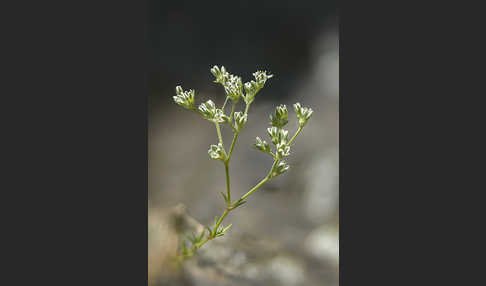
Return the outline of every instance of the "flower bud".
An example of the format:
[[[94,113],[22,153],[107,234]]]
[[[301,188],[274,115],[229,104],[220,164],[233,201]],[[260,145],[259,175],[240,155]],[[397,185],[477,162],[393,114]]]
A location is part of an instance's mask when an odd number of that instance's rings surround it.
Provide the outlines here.
[[[210,69],[211,73],[217,78],[220,76],[221,72],[218,66],[214,65],[216,66],[212,66],[214,67]]]
[[[273,143],[273,144],[277,144],[279,143],[278,138],[278,128],[276,127],[269,127],[268,129],[267,127],[267,132]]]
[[[218,143],[218,145],[211,145],[209,151],[208,149],[208,153],[212,159],[224,161],[226,156],[225,153],[224,149],[221,143]]]
[[[288,123],[287,116],[288,116],[288,112],[286,107],[285,105],[281,105],[276,107],[274,115],[270,115],[270,125],[278,128],[282,128],[284,126]]]
[[[249,81],[251,82],[246,82],[244,85],[246,96],[244,96],[244,101],[245,99],[246,104],[248,104],[252,103],[256,94],[259,90],[258,85],[255,81]]]
[[[271,78],[274,76],[272,75],[268,75],[267,76],[266,71],[257,71],[252,75],[254,76],[256,81],[260,87],[261,88],[263,87],[267,79]]]
[[[255,96],[264,85],[267,79],[273,77],[273,75],[268,75],[267,76],[266,71],[258,71],[252,74],[255,78],[255,81],[246,82],[244,85],[246,96],[244,96],[244,99],[247,104],[249,104],[254,101]]]
[[[224,113],[222,109],[220,109],[216,108],[215,115],[214,113],[213,121],[220,123],[228,123],[230,122],[230,118],[226,115]]]
[[[279,160],[285,157],[290,155],[290,147],[285,143],[278,143],[276,147],[276,159]]]
[[[176,96],[173,96],[174,101],[179,105],[187,109],[194,109],[194,103],[195,91],[191,90],[184,92],[181,86],[177,86],[176,89]]]
[[[227,76],[227,73],[223,65],[220,70],[219,66],[215,66],[210,70],[213,75],[214,75],[216,79],[214,82],[224,84],[225,81]]]
[[[243,94],[243,87],[241,78],[233,75],[229,75],[228,79],[223,83],[224,88],[227,95],[232,101],[236,103]]]
[[[205,118],[208,120],[214,120],[216,113],[216,108],[214,103],[212,100],[208,100],[206,103],[202,103],[199,107],[199,110],[203,116]]]
[[[284,161],[280,161],[274,169],[274,171],[272,173],[271,177],[275,177],[286,172],[289,168],[289,165]]]
[[[255,148],[261,151],[266,153],[270,153],[271,151],[271,149],[268,143],[260,138],[258,137],[256,137],[256,143],[254,145]]]
[[[247,121],[247,114],[243,114],[242,112],[235,112],[234,114],[235,128],[239,131],[243,128]]]
[[[294,103],[294,109],[296,113],[296,115],[299,120],[299,126],[302,127],[307,123],[308,119],[310,119],[312,115],[313,111],[311,108],[303,107],[301,107],[300,103],[296,103],[295,105]]]
[[[273,144],[275,145],[283,143],[286,143],[288,140],[289,139],[288,130],[281,129],[276,127],[271,127],[267,129],[268,134],[271,139]]]

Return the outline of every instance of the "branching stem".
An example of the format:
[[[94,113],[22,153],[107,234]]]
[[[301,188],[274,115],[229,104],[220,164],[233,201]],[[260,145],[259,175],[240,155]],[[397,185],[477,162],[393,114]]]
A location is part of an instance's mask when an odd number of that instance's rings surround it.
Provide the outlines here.
[[[228,164],[230,159],[231,159],[232,153],[236,143],[237,137],[238,139],[239,132],[236,132],[234,135],[230,149],[227,160]]]
[[[297,131],[287,143],[283,140],[279,139],[278,146],[272,136],[272,141],[277,147],[286,144],[287,153],[282,153],[281,149],[275,150],[275,154],[268,149],[267,146],[263,150],[257,146],[257,148],[273,156],[274,160],[272,167],[266,176],[252,188],[237,200],[233,202],[231,200],[231,190],[230,183],[229,164],[240,132],[246,122],[250,106],[253,101],[256,94],[263,86],[268,78],[274,77],[271,75],[267,75],[265,71],[258,71],[253,74],[256,80],[244,84],[246,97],[243,94],[241,78],[233,76],[227,72],[224,67],[215,66],[210,70],[216,78],[216,82],[221,83],[225,88],[227,95],[232,94],[226,97],[221,110],[217,109],[212,101],[208,101],[205,105],[201,105],[198,110],[194,104],[194,90],[184,92],[180,86],[176,87],[177,96],[173,98],[177,104],[181,105],[185,108],[201,115],[207,119],[214,122],[216,129],[219,143],[222,147],[217,146],[217,154],[214,156],[213,144],[208,152],[213,159],[221,160],[224,164],[226,181],[226,194],[222,193],[226,203],[226,207],[220,217],[216,217],[212,228],[208,226],[207,231],[201,232],[196,236],[189,237],[192,243],[192,247],[187,248],[185,241],[183,241],[182,253],[176,257],[181,262],[195,254],[197,250],[209,241],[224,234],[231,226],[222,227],[223,219],[233,210],[245,203],[247,198],[259,189],[267,182],[279,175],[288,169],[288,165],[282,163],[278,164],[284,156],[288,156],[288,149],[298,135],[302,130],[303,126],[312,113],[311,109],[301,107],[299,103],[294,104],[299,120],[299,127]],[[229,151],[227,153],[224,146],[220,123],[223,123],[231,126],[234,134]],[[276,119],[278,127],[280,128],[287,123],[287,110],[285,106],[277,107],[275,114],[280,117]],[[238,122],[233,123],[235,113],[235,109],[240,98],[244,98],[246,104],[243,117],[238,117]],[[229,100],[233,101],[229,117],[224,114],[224,110]],[[278,122],[286,121],[281,127]],[[220,111],[223,111],[224,117],[221,117]],[[285,131],[285,138],[287,138],[287,131]],[[272,126],[276,124],[272,120]],[[239,90],[234,88],[239,86]]]
[[[275,167],[278,163],[278,160],[275,160],[270,171],[264,179],[263,179],[254,187],[240,198],[240,200],[244,200],[254,192],[259,189],[262,185],[271,179],[272,172],[273,172]]]

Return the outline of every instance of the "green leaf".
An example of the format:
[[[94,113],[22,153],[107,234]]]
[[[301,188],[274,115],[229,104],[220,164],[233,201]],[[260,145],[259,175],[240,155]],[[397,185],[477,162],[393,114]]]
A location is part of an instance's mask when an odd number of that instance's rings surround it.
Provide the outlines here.
[[[226,203],[228,203],[228,199],[226,195],[222,192],[220,192],[224,199]]]
[[[234,205],[233,208],[236,208],[246,203],[247,201],[242,200],[238,200]]]
[[[223,229],[222,229],[221,233],[224,233],[233,225],[231,224],[229,225]]]

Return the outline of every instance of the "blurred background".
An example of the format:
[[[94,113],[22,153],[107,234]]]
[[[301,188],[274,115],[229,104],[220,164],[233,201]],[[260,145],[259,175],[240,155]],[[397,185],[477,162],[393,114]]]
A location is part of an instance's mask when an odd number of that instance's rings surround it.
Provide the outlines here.
[[[148,153],[149,173],[149,277],[151,285],[338,285],[339,242],[338,237],[339,188],[338,184],[339,106],[339,44],[337,3],[333,1],[161,1],[149,0],[149,38],[150,47]],[[266,70],[275,75],[258,94],[250,109],[248,122],[239,137],[230,165],[232,197],[238,198],[261,180],[267,173],[272,163],[272,158],[251,147],[257,135],[267,140],[268,116],[278,104],[286,104],[289,110],[289,131],[292,135],[298,127],[292,104],[298,102],[313,109],[313,116],[295,142],[288,159],[290,170],[265,185],[248,199],[248,203],[225,217],[224,225],[234,224],[225,236],[205,245],[196,256],[185,264],[183,269],[173,274],[163,259],[178,243],[168,216],[176,205],[183,204],[188,215],[204,225],[211,224],[215,215],[219,217],[225,206],[219,192],[226,190],[223,163],[209,159],[207,152],[210,145],[217,143],[217,135],[213,124],[175,104],[173,100],[176,85],[196,91],[196,105],[211,98],[220,107],[226,98],[223,88],[215,82],[209,68],[224,65],[230,73],[241,76],[244,82],[253,79],[252,73],[258,70]],[[225,144],[228,149],[232,138],[231,130],[225,125],[222,131]],[[242,101],[238,109],[244,108]]]

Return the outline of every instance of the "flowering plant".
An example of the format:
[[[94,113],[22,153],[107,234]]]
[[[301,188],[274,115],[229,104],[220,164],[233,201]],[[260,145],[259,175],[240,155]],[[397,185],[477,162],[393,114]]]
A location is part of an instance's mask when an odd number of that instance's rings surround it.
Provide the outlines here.
[[[211,240],[224,235],[232,225],[224,227],[222,223],[227,214],[245,203],[247,198],[268,181],[288,171],[289,165],[284,161],[285,157],[289,156],[292,143],[311,117],[313,112],[311,108],[303,107],[299,103],[293,104],[299,126],[294,135],[289,140],[289,132],[283,128],[288,122],[288,111],[285,105],[277,106],[274,113],[270,115],[270,126],[267,130],[270,140],[274,147],[272,151],[271,145],[257,136],[254,147],[258,150],[269,155],[273,158],[273,164],[268,173],[259,183],[235,201],[231,200],[229,165],[238,136],[243,129],[248,119],[248,112],[250,107],[259,91],[263,88],[267,80],[273,77],[265,71],[256,71],[253,75],[255,80],[242,84],[242,78],[231,74],[223,67],[214,66],[210,72],[216,77],[214,82],[223,85],[226,95],[223,106],[219,109],[211,99],[195,108],[195,90],[184,91],[181,86],[176,86],[176,94],[173,98],[176,103],[184,108],[199,114],[215,125],[219,142],[210,146],[208,153],[211,159],[222,161],[225,167],[227,192],[221,192],[226,206],[220,217],[216,217],[212,227],[208,226],[200,234],[193,234],[189,238],[190,246],[184,240],[178,257],[181,261],[194,255],[200,247]],[[221,132],[221,124],[229,125],[233,132],[233,138],[228,153],[225,149]],[[235,111],[241,97],[246,105],[244,111]],[[231,101],[231,109],[228,116],[224,111],[228,101]]]

